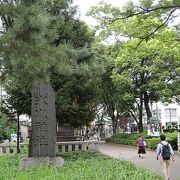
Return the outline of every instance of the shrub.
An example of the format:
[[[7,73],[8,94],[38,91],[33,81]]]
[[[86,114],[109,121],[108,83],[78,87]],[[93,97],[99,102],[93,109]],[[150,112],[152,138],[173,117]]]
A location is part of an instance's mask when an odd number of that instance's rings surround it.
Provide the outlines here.
[[[169,142],[174,150],[177,150],[178,149],[177,145],[178,141],[177,136],[177,132],[172,132],[174,133],[167,133],[165,134],[166,136],[167,141]]]
[[[149,139],[145,139],[145,140],[147,144],[146,148],[147,147],[151,149],[155,150],[157,146],[160,142],[160,138],[153,138]]]
[[[139,135],[143,137],[145,140],[147,144],[146,148],[147,147],[154,150],[155,149],[156,149],[158,143],[160,143],[160,138],[155,137],[151,137],[147,135],[148,134],[144,132],[142,133],[133,133],[129,134],[123,133],[119,133],[114,135],[110,138],[106,139],[106,142],[110,142],[118,144],[132,145],[134,146],[136,145],[136,141],[135,141],[139,136]],[[166,133],[166,138],[167,140],[171,145],[174,150],[177,150],[177,132],[172,132],[174,133]]]

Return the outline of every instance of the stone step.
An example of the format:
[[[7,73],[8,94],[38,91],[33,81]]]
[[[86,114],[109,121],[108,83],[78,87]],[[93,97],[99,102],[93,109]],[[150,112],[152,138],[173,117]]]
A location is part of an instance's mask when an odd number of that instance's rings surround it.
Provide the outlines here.
[[[74,136],[74,131],[70,130],[62,130],[57,132],[57,136]]]
[[[77,139],[77,137],[75,136],[57,136],[57,142],[70,141],[76,141]]]
[[[60,127],[59,126],[58,131],[65,130],[72,130],[73,132],[74,129],[69,127],[69,128],[64,127]]]
[[[70,124],[62,124],[64,125],[60,125],[59,128],[68,129],[72,129],[72,127],[70,127]]]

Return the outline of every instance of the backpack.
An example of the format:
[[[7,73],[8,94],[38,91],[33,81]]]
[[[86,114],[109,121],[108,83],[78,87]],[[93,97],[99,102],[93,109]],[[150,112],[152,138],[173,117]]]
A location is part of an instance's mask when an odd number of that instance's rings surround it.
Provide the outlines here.
[[[138,146],[144,146],[144,142],[142,141],[141,140],[138,144]]]
[[[170,160],[170,156],[171,156],[170,150],[169,143],[166,145],[165,145],[161,143],[162,146],[161,153],[163,160]]]

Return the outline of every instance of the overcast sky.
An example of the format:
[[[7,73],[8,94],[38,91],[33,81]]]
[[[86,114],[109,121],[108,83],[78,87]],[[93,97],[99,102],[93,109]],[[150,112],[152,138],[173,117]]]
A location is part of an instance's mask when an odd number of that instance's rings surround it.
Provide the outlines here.
[[[89,10],[91,6],[97,5],[101,0],[74,0],[74,4],[79,6],[80,12],[80,16],[81,14],[80,18],[90,25],[94,25],[95,24],[95,20],[93,18],[89,17],[86,16],[87,11]],[[111,4],[114,6],[121,7],[123,7],[129,0],[104,0],[106,3]],[[130,0],[132,1],[136,3],[137,2],[139,1],[137,0]]]
[[[95,20],[93,18],[89,17],[86,16],[87,11],[89,11],[91,6],[97,5],[101,0],[74,0],[73,3],[74,5],[78,5],[79,6],[80,14],[80,18],[86,22],[86,23],[90,25],[94,25],[95,24]],[[114,6],[121,7],[123,7],[127,2],[132,1],[136,3],[137,2],[139,1],[137,0],[104,0],[106,3],[111,4]],[[1,21],[0,24],[1,26]]]

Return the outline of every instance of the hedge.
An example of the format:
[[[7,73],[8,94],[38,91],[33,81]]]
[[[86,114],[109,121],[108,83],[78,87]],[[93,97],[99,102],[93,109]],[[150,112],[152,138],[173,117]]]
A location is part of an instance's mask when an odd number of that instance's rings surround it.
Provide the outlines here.
[[[148,148],[155,150],[157,146],[160,142],[160,138],[158,137],[152,137],[148,136],[146,132],[142,133],[133,133],[129,134],[123,133],[119,133],[114,135],[110,138],[108,138],[107,137],[106,142],[110,142],[118,144],[131,145],[136,146],[136,140],[139,136],[139,135],[145,139],[147,145],[145,146]],[[167,133],[165,134],[167,138],[166,138],[169,143],[171,144],[173,149],[176,150],[177,150],[177,132],[172,132],[174,133]]]

